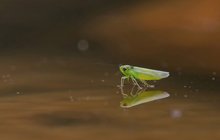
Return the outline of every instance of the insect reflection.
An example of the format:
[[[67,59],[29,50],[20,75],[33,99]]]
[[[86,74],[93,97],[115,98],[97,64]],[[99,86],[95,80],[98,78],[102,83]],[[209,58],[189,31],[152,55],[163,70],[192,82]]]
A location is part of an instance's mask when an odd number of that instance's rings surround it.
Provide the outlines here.
[[[158,90],[152,90],[140,89],[136,89],[138,90],[134,91],[135,86],[132,87],[134,88],[132,88],[130,93],[128,94],[124,93],[124,89],[122,87],[121,90],[121,94],[123,95],[123,99],[120,103],[120,106],[123,108],[128,108],[132,107],[145,103],[161,99],[166,98],[170,96],[170,94],[164,91]]]

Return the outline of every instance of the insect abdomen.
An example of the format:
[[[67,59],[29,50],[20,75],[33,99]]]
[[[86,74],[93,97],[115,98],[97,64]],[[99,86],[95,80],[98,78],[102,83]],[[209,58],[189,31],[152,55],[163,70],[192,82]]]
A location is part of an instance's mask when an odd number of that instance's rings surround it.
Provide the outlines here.
[[[138,78],[139,77],[138,79],[143,80],[160,80],[161,78],[150,75],[143,74],[139,74]]]

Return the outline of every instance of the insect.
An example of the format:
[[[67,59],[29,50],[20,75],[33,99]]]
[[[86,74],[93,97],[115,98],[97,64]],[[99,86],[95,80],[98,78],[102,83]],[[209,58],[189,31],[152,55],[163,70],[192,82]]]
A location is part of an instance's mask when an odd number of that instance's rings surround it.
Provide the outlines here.
[[[168,93],[164,91],[154,90],[156,91],[149,91],[141,90],[141,91],[134,95],[129,95],[123,98],[124,99],[120,102],[120,106],[123,108],[128,108],[138,105],[152,101],[161,99],[169,97],[169,93]]]
[[[144,85],[148,87],[152,87],[152,85],[150,85],[145,81],[155,80],[159,80],[165,78],[167,78],[169,76],[169,72],[162,71],[150,69],[144,68],[128,65],[121,65],[119,68],[122,73],[124,76],[121,77],[121,89],[124,85],[124,80],[127,79],[131,79],[134,85],[137,85],[139,89],[143,89],[142,88],[138,83],[137,80],[144,84]]]

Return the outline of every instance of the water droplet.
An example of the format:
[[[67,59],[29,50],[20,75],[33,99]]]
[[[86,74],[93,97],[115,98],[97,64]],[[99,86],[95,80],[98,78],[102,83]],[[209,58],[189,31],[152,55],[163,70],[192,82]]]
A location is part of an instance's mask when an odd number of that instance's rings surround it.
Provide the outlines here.
[[[212,72],[212,75],[217,75],[217,73],[216,72]]]
[[[83,52],[88,50],[89,48],[89,44],[87,40],[79,40],[77,46],[78,50]]]
[[[182,117],[182,111],[178,109],[173,109],[172,111],[171,109],[171,114],[170,114],[173,119],[174,117],[174,119]]]
[[[183,96],[186,98],[189,96],[186,94]]]

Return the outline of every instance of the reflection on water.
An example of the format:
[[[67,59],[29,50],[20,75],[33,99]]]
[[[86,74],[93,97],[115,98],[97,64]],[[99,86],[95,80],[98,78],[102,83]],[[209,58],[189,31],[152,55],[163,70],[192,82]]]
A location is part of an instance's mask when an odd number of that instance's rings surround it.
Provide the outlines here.
[[[134,94],[134,87],[135,87],[134,85],[130,93],[129,94],[125,94],[123,88],[121,90],[121,94],[123,95],[123,99],[120,103],[120,106],[123,108],[128,108],[132,107],[149,102],[161,99],[166,98],[170,96],[169,93],[165,92],[166,91],[154,90],[147,90],[146,88],[141,90],[138,89]]]

